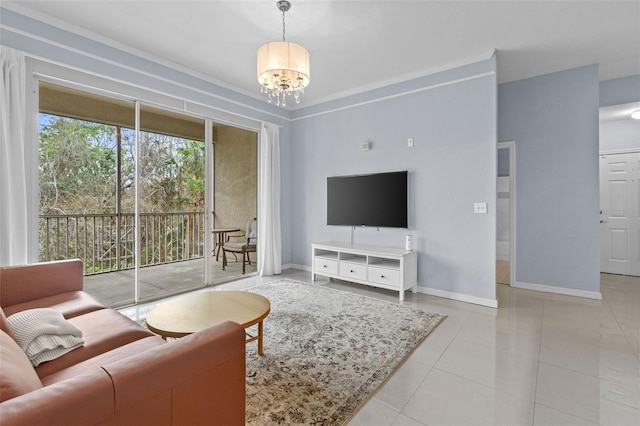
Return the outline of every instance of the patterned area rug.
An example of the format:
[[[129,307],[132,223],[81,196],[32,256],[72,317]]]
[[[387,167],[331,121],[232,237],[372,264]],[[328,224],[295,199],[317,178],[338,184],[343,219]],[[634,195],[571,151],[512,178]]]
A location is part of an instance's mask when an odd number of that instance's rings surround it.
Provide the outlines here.
[[[344,424],[420,342],[443,320],[445,316],[346,292],[286,279],[248,289],[269,298],[272,310],[265,320],[264,357],[257,356],[255,343],[247,345],[247,425],[305,424],[322,425]]]

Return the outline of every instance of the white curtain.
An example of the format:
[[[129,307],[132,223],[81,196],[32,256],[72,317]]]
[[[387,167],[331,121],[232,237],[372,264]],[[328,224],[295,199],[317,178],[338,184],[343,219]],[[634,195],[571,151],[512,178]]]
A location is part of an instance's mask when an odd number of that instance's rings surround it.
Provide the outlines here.
[[[0,231],[0,265],[4,266],[9,265],[24,264],[28,262],[28,225],[27,174],[29,169],[26,163],[25,152],[26,148],[25,133],[25,80],[26,70],[24,53],[0,45]]]
[[[280,211],[280,159],[279,136],[279,127],[269,123],[262,123],[259,148],[258,183],[258,233],[257,248],[258,270],[261,276],[279,274],[281,273],[281,234]]]

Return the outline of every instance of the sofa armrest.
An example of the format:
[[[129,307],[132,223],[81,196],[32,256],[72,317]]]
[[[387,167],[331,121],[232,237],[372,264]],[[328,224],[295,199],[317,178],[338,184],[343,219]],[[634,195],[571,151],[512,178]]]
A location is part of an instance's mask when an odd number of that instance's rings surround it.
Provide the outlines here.
[[[244,328],[234,322],[226,322],[133,356],[104,365],[103,369],[111,376],[114,387],[116,417],[112,419],[114,425],[125,419],[147,419],[160,415],[162,410],[172,420],[171,424],[199,424],[244,425],[246,388],[245,342],[246,338]]]
[[[46,425],[50,426],[91,425],[105,421],[113,416],[114,402],[112,384],[108,375],[102,370],[96,369],[95,373],[77,376],[27,393],[0,403],[0,422],[3,426]]]
[[[0,267],[0,307],[15,305],[33,300],[68,292],[83,290],[83,262],[78,259],[67,260],[39,263],[27,265]]]

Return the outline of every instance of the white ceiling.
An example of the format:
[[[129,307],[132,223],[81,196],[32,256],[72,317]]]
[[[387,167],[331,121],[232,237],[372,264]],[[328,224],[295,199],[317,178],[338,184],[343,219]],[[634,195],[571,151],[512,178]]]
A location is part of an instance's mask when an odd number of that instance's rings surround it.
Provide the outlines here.
[[[487,58],[497,51],[499,82],[506,82],[599,62],[601,81],[640,73],[640,1],[363,1],[291,0],[292,8],[286,15],[286,39],[304,45],[311,54],[311,82],[299,108],[316,103]],[[153,1],[10,1],[0,0],[2,5],[70,30],[196,74],[251,96],[261,97],[256,77],[256,50],[264,42],[282,39],[282,17],[273,0],[251,1],[234,0],[218,1],[159,0]]]

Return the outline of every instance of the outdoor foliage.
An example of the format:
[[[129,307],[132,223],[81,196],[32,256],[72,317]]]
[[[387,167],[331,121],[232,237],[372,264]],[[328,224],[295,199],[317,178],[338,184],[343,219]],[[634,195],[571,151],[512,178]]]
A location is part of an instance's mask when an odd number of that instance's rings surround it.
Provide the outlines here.
[[[81,257],[85,262],[85,268],[88,273],[133,266],[135,191],[136,187],[135,155],[135,134],[132,129],[44,114],[40,114],[39,180],[40,226],[40,260],[48,260]],[[204,197],[204,143],[142,131],[139,157],[140,177],[141,247],[142,265],[162,263],[202,256],[202,236]],[[118,135],[121,144],[120,185],[120,209],[117,208]]]
[[[40,213],[46,214],[116,213],[117,130],[115,126],[40,114]],[[142,131],[141,135],[140,178],[141,212],[163,212],[201,210],[204,204],[204,143]],[[135,170],[135,138],[133,130],[121,128],[121,212],[134,212]]]
[[[40,214],[103,213],[115,212],[115,180],[116,172],[115,127],[52,116],[41,116],[39,177],[40,183]]]

